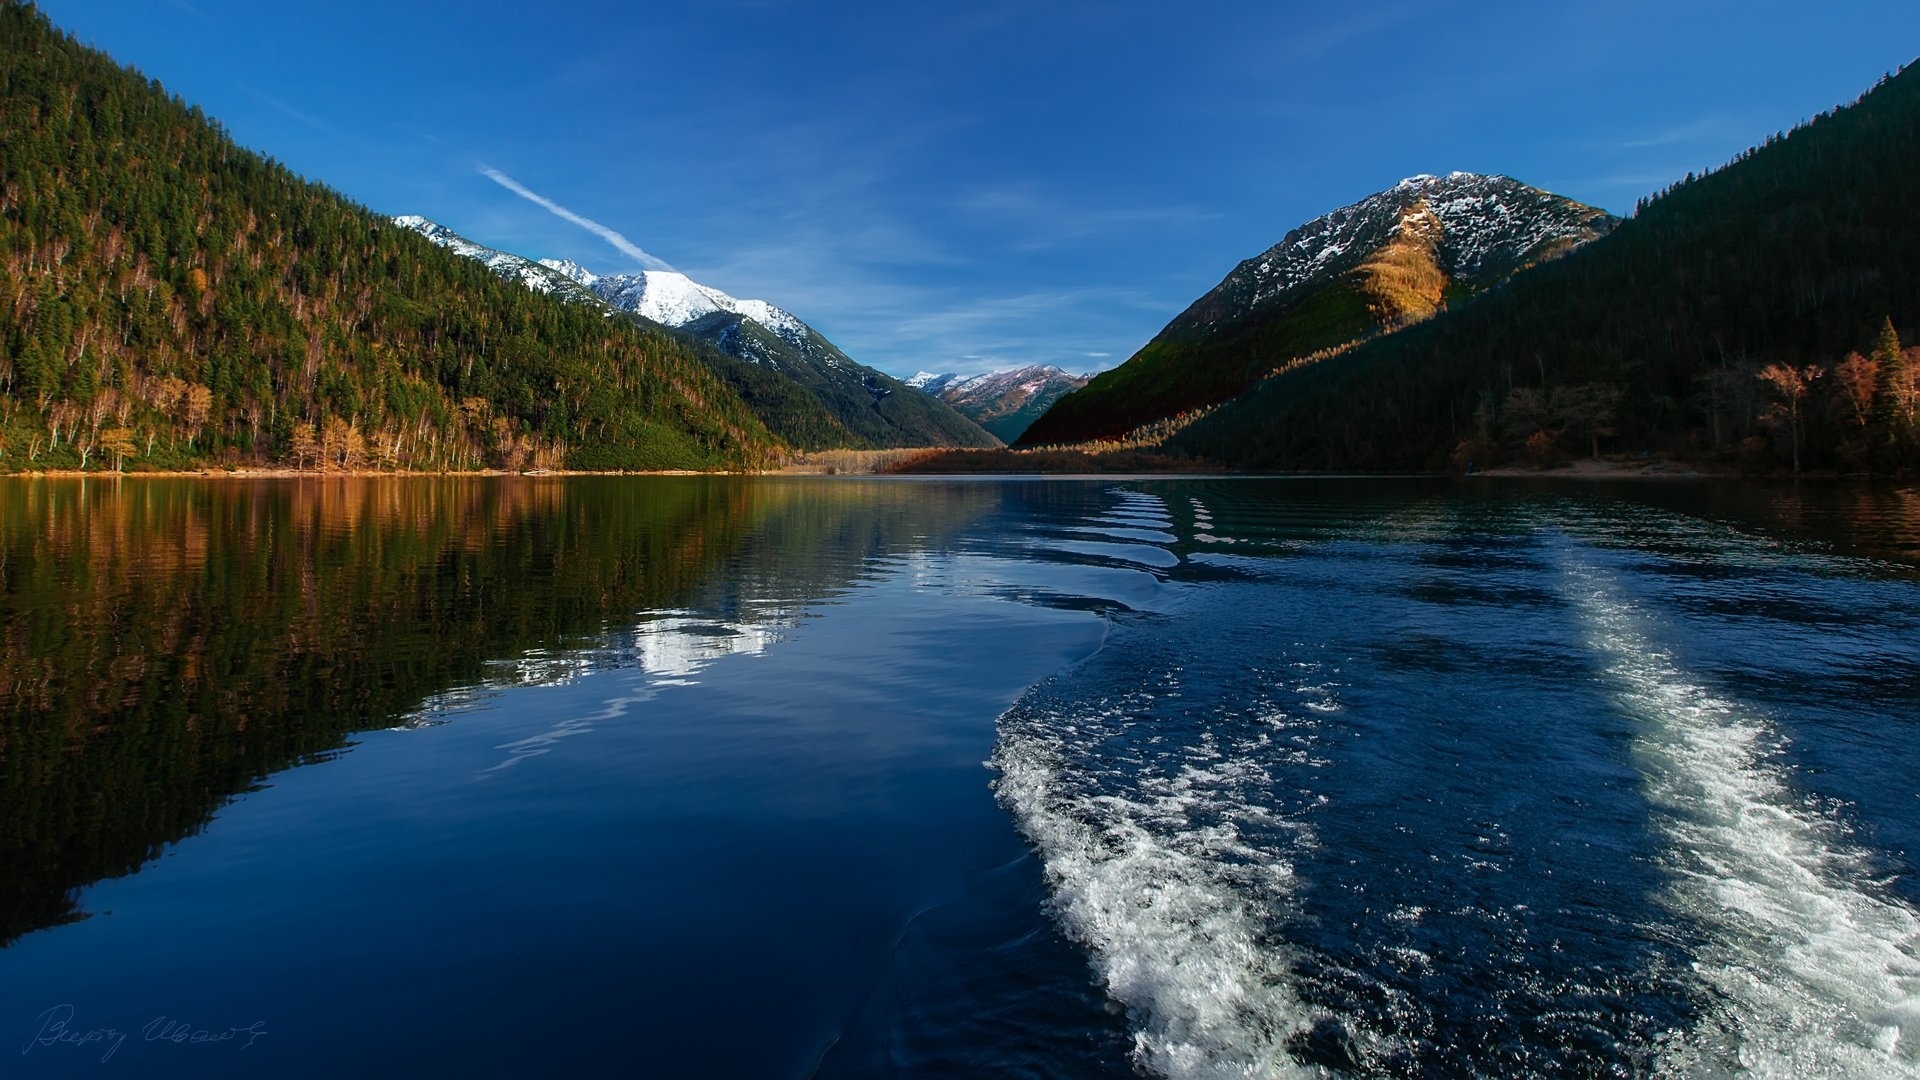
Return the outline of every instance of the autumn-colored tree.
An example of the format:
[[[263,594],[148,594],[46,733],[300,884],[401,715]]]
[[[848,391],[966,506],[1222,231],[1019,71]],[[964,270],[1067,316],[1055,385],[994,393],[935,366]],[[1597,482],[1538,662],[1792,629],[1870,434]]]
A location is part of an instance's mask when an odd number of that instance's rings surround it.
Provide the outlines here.
[[[184,398],[184,419],[190,433],[189,440],[197,440],[210,413],[212,404],[212,393],[208,387],[197,384],[188,385]]]
[[[320,437],[320,454],[325,468],[358,469],[364,465],[367,451],[365,438],[356,425],[338,416],[330,416],[322,425]]]
[[[1802,422],[1802,404],[1814,382],[1826,372],[1820,365],[1797,366],[1777,364],[1768,364],[1757,374],[1760,379],[1770,385],[1779,400],[1770,406],[1763,418],[1775,424],[1784,424],[1788,431],[1791,448],[1792,469],[1796,473],[1801,472],[1800,437]]]
[[[1852,351],[1833,369],[1840,388],[1839,401],[1846,409],[1849,419],[1856,427],[1865,428],[1871,419],[1880,365],[1873,359]]]
[[[1851,351],[1833,370],[1836,386],[1829,402],[1828,414],[1836,421],[1840,433],[1835,449],[1841,458],[1861,469],[1871,469],[1876,455],[1873,446],[1872,426],[1879,365],[1875,359]]]
[[[317,459],[319,452],[319,444],[314,423],[301,421],[294,424],[290,442],[289,455],[295,468],[302,469],[311,467]]]
[[[100,438],[100,451],[113,456],[115,472],[123,471],[124,462],[127,458],[138,456],[138,447],[134,440],[134,431],[125,427],[114,427],[104,431]]]

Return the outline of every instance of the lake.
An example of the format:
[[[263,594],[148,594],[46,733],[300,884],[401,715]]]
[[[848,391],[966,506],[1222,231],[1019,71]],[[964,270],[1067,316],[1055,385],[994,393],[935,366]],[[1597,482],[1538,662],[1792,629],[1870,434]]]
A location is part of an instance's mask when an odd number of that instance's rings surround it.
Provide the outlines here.
[[[644,1075],[649,1076],[1920,1076],[1920,492],[1893,487],[1505,479],[952,479],[514,477],[260,480],[0,481],[0,1056],[8,1076]]]

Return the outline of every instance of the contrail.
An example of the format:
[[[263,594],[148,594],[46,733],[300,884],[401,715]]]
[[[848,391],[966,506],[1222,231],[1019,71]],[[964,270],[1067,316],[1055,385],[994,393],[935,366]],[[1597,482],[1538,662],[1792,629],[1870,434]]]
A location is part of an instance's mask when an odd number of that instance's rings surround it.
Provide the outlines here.
[[[489,166],[482,165],[479,170],[485,176],[513,193],[538,205],[559,217],[598,235],[624,254],[635,260],[647,269],[672,271],[673,266],[651,255],[613,229],[573,212],[527,188],[509,176]]]

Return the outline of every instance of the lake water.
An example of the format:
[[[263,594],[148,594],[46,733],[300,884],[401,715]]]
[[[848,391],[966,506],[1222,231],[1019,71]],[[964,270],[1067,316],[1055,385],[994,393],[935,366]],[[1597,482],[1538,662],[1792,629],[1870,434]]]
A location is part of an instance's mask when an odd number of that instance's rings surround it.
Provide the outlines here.
[[[643,1075],[648,1076],[1920,1076],[1920,493],[1890,488],[1470,480],[478,478],[267,481],[4,481],[0,497],[0,1074],[27,1076]]]

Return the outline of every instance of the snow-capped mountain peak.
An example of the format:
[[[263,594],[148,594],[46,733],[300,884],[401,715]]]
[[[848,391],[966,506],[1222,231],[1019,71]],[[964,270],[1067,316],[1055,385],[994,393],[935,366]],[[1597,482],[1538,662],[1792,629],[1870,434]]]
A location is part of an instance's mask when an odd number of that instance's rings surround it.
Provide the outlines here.
[[[716,289],[700,284],[677,272],[648,270],[632,274],[612,275],[600,278],[589,284],[595,293],[614,306],[668,326],[681,327],[717,312],[733,313],[758,323],[792,344],[804,344],[809,331],[805,324],[791,314],[762,300],[740,300]]]
[[[549,268],[584,286],[592,287],[599,277],[571,259],[539,259],[539,264]]]
[[[1232,398],[1277,366],[1333,354],[1359,341],[1421,321],[1500,284],[1516,273],[1609,233],[1618,221],[1606,212],[1501,176],[1456,171],[1446,175],[1418,174],[1299,226],[1265,251],[1240,263],[1213,289],[1195,301],[1127,362],[1060,402],[1021,437],[1036,444],[1110,438]]]
[[[937,373],[925,371],[920,371],[903,381],[906,385],[936,397],[944,397],[946,389],[972,378],[955,373]]]
[[[1407,231],[1434,244],[1439,264],[1449,275],[1469,281],[1503,276],[1524,260],[1559,244],[1578,244],[1610,230],[1615,220],[1605,213],[1502,176],[1455,171],[1443,176],[1416,174],[1358,202],[1332,211],[1295,229],[1266,252],[1244,263],[1222,286],[1239,295],[1224,310],[1212,309],[1206,323],[1265,303],[1295,287],[1343,272]]]
[[[540,292],[572,292],[582,288],[612,306],[677,329],[717,312],[728,312],[756,322],[796,347],[806,343],[811,330],[794,315],[762,300],[742,300],[696,282],[677,272],[648,270],[637,273],[599,276],[570,259],[543,259],[536,261],[480,245],[421,215],[401,215],[392,219],[396,225],[416,231],[435,243],[461,255],[480,261],[502,276],[518,280]]]

